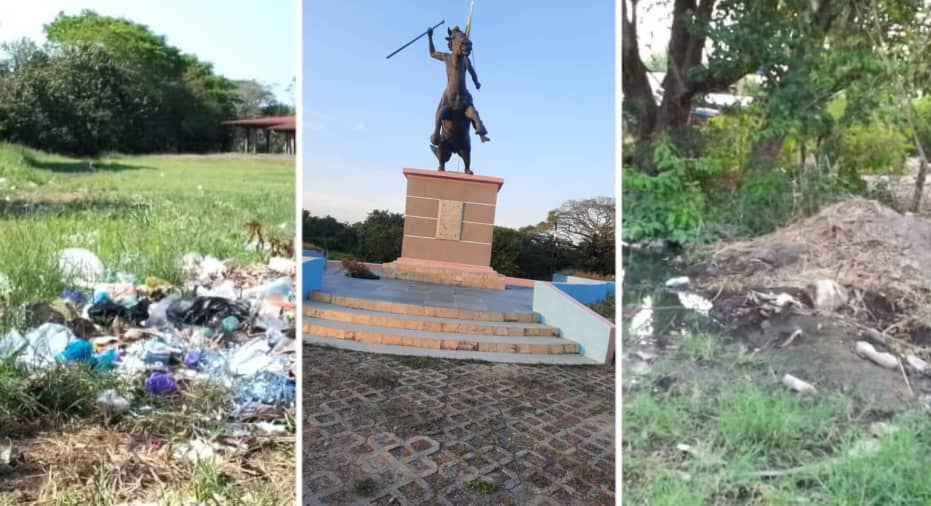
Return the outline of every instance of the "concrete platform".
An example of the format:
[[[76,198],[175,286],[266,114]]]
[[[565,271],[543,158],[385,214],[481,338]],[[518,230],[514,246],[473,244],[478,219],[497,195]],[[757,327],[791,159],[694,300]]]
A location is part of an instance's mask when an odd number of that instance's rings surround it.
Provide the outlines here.
[[[338,340],[303,334],[303,341],[304,345],[323,346],[353,351],[402,356],[412,356],[466,360],[474,360],[501,363],[558,365],[600,365],[594,361],[578,354],[568,354],[546,355],[503,353],[479,352],[428,349],[413,347],[375,344]]]
[[[494,290],[391,279],[369,280],[349,278],[345,274],[343,268],[325,270],[320,292],[346,297],[368,299],[388,302],[421,306],[451,308],[464,310],[507,313],[532,312],[533,289],[529,287],[508,287],[504,290]]]
[[[533,287],[508,287],[505,291],[392,279],[366,280],[346,277],[342,268],[329,268],[324,274],[320,291],[311,292],[303,308],[302,334],[307,344],[323,344],[350,350],[418,356],[483,360],[498,362],[587,365],[595,362],[580,355],[578,343],[562,337],[558,328],[541,324],[539,315],[533,312]]]
[[[560,332],[558,328],[538,323],[532,323],[509,321],[482,320],[431,316],[356,308],[312,300],[306,300],[303,305],[303,316],[362,325],[375,325],[384,327],[426,331],[505,336],[556,336]]]

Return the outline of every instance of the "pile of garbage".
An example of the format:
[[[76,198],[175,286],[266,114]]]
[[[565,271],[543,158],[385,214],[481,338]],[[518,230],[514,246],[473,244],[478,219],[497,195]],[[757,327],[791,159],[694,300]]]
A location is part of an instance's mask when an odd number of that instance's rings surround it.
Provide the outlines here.
[[[824,280],[859,294],[879,295],[898,310],[927,305],[931,296],[931,221],[921,217],[901,214],[875,201],[858,198],[839,203],[824,209],[816,215],[764,236],[748,241],[715,246],[710,256],[710,264],[704,276],[704,287],[710,292],[771,288],[793,288],[809,292],[814,300]]]
[[[56,363],[82,363],[138,381],[148,396],[169,396],[178,394],[191,382],[209,381],[230,389],[234,401],[233,419],[256,418],[256,413],[271,414],[294,408],[296,394],[295,371],[295,261],[273,256],[267,264],[238,266],[192,252],[180,259],[185,284],[179,287],[153,276],[140,280],[127,273],[109,271],[90,250],[73,248],[59,252],[59,269],[71,285],[55,302],[30,304],[25,309],[28,331],[13,330],[0,338],[0,358],[9,357],[26,367],[40,369]],[[111,413],[129,412],[133,401],[109,389],[99,393],[98,406]]]

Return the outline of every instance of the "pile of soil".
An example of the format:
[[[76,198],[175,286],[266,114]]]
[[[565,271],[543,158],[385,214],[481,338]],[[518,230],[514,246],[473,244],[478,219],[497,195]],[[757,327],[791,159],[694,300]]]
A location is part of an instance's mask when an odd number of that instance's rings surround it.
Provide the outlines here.
[[[731,293],[751,289],[780,287],[807,291],[819,279],[830,279],[846,287],[853,295],[854,302],[881,301],[895,313],[911,309],[928,307],[931,302],[931,221],[917,216],[903,215],[873,200],[853,199],[826,208],[816,215],[799,221],[776,232],[747,241],[715,246],[710,252],[710,260],[704,271],[701,284],[706,291]]]

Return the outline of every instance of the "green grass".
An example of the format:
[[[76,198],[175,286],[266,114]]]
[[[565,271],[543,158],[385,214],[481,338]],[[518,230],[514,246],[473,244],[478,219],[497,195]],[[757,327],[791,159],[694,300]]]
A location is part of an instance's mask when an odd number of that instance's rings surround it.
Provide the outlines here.
[[[88,161],[50,155],[6,144],[0,144],[0,176],[9,182],[0,186],[0,236],[5,240],[0,252],[0,272],[10,280],[14,288],[9,303],[14,307],[25,303],[56,298],[69,283],[58,272],[57,253],[67,247],[81,247],[93,251],[108,268],[133,274],[140,278],[155,276],[177,283],[181,281],[180,258],[191,251],[244,263],[256,260],[256,254],[245,251],[247,221],[257,220],[270,232],[290,239],[294,234],[294,159],[281,156],[223,155],[170,155],[115,157],[93,162],[96,170],[88,171]],[[15,311],[6,310],[0,317],[0,329],[23,325]]]
[[[869,438],[864,413],[857,413],[851,400],[841,396],[800,397],[775,386],[768,388],[747,381],[712,387],[698,385],[667,393],[642,391],[625,395],[623,413],[623,475],[625,499],[634,504],[674,505],[679,504],[821,504],[836,505],[859,504],[931,504],[931,490],[924,471],[931,465],[931,423],[926,414],[910,412],[888,421],[900,430],[877,440],[879,450],[873,454],[856,454],[853,450]],[[761,476],[760,471],[791,470],[783,476]],[[688,445],[686,452],[676,446]]]

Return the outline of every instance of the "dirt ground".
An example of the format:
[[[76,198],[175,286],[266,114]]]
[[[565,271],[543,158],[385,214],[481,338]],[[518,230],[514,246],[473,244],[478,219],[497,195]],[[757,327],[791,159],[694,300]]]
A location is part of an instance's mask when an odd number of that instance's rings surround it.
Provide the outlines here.
[[[312,346],[304,346],[303,495],[305,504],[550,504],[614,504],[614,369],[601,367],[532,366],[377,355]]]

